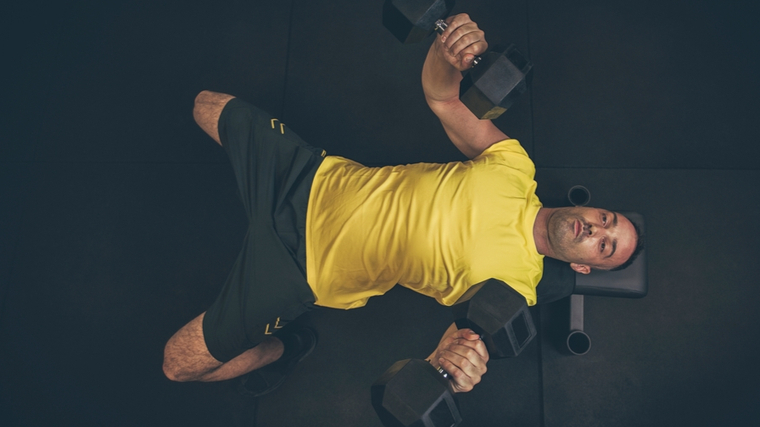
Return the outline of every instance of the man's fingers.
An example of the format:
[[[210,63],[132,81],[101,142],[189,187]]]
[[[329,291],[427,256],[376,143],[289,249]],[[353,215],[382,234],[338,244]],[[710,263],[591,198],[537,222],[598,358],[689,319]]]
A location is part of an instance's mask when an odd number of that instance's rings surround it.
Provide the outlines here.
[[[475,384],[478,384],[474,380],[463,372],[460,368],[449,361],[441,358],[441,367],[448,373],[453,384],[456,392],[466,392],[471,391]]]
[[[452,31],[461,26],[470,23],[474,23],[470,17],[467,13],[461,13],[456,15],[450,16],[445,20],[449,27]]]
[[[473,23],[457,28],[444,43],[452,55],[457,56],[464,54],[471,54],[476,55],[482,53],[487,45],[484,36],[484,32],[478,29],[477,25]]]
[[[450,345],[453,341],[460,340],[468,340],[479,339],[479,336],[470,329],[459,329],[446,336],[442,343],[446,345]]]
[[[461,70],[466,70],[472,66],[473,59],[487,50],[488,45],[486,41],[484,32],[478,28],[477,24],[471,21],[467,15],[463,14],[448,18],[449,25],[441,35],[440,39],[443,44],[444,50],[450,63]]]
[[[467,14],[460,14],[452,16],[445,19],[447,27],[441,34],[441,38],[444,42],[448,40],[452,33],[457,30],[460,26],[467,22],[471,22]]]
[[[449,352],[449,358],[455,353],[458,357],[471,359],[472,364],[479,367],[484,367],[489,360],[489,355],[484,343],[480,338],[480,336],[469,329],[460,329],[446,336],[440,343],[435,354],[435,358],[438,359],[442,357],[446,357],[446,352]]]
[[[461,339],[453,341],[451,345],[455,345],[464,346],[470,348],[477,353],[477,355],[482,359],[484,363],[488,362],[490,357],[484,342],[478,338],[474,339]]]
[[[476,370],[464,369],[458,364],[452,362],[445,358],[441,358],[439,361],[442,368],[450,375],[451,379],[454,383],[455,390],[459,392],[468,392],[477,384],[481,381],[481,374]],[[461,359],[458,363],[462,364]]]
[[[439,347],[441,349],[445,349],[450,347],[453,345],[463,345],[471,348],[477,352],[479,356],[483,359],[484,363],[488,362],[490,358],[484,342],[481,340],[479,335],[469,329],[460,329],[446,338]]]
[[[443,359],[452,363],[469,376],[479,376],[486,372],[486,364],[482,357],[473,349],[465,345],[455,345],[439,353],[439,359]]]
[[[481,377],[487,372],[486,364],[489,358],[485,345],[478,335],[471,330],[464,328],[449,334],[441,343],[435,355],[439,366],[449,373],[455,386],[456,392],[465,392],[470,390],[481,381]]]

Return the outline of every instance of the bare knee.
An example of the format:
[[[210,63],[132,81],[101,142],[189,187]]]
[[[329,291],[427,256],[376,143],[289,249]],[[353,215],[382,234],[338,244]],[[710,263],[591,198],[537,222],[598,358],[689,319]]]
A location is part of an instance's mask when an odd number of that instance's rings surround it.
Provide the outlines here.
[[[193,116],[197,124],[214,140],[221,145],[220,138],[218,132],[218,124],[219,118],[224,107],[234,97],[231,95],[204,90],[199,93],[195,99],[193,111]]]
[[[223,364],[211,355],[206,346],[202,328],[204,313],[191,321],[171,337],[164,348],[163,372],[168,379],[181,382],[201,380],[201,378],[219,368]]]
[[[205,372],[198,372],[191,369],[185,364],[181,363],[178,358],[171,354],[165,349],[164,359],[162,368],[165,376],[171,381],[182,382],[195,381]]]
[[[182,382],[192,381],[193,377],[188,373],[183,371],[180,366],[176,364],[171,362],[165,355],[163,366],[163,372],[166,377],[171,381]]]

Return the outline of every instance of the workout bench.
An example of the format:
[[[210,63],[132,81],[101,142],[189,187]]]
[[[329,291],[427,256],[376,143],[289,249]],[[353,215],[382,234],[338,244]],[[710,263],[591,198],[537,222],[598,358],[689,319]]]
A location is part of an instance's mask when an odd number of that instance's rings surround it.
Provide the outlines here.
[[[567,298],[569,306],[569,329],[563,346],[565,351],[573,355],[582,355],[590,350],[590,338],[584,331],[584,295],[630,298],[640,298],[646,296],[648,289],[646,263],[646,250],[643,250],[631,265],[621,271],[606,271],[594,270],[588,275],[577,273],[570,268],[569,264],[548,257],[544,259],[544,274],[537,288],[537,304],[544,304]],[[581,186],[573,186],[568,193],[568,199],[571,205],[584,206],[590,199],[590,194],[586,188]],[[643,215],[633,212],[621,212],[639,227],[642,233],[645,234],[645,225]]]

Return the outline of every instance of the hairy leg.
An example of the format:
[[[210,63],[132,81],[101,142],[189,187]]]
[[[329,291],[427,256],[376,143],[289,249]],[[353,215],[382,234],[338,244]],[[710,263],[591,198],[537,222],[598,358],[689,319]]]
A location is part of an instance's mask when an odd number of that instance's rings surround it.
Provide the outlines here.
[[[225,106],[235,96],[204,90],[196,96],[194,105],[193,114],[196,123],[212,138],[221,146],[221,143],[218,131],[218,123],[221,113]]]
[[[220,362],[213,357],[207,349],[203,335],[202,323],[205,311],[186,325],[171,337],[165,347],[163,369],[166,377],[174,381],[219,381],[234,378],[260,368],[277,360],[282,355],[283,349],[282,341],[273,337],[246,351],[228,362]]]

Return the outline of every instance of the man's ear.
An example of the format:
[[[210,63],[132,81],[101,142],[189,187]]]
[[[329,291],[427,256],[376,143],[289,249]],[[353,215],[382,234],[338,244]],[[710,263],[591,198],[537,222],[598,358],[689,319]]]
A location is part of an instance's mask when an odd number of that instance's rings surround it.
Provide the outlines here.
[[[589,274],[591,270],[590,266],[584,264],[570,263],[571,268],[576,272],[578,273],[585,274]]]

